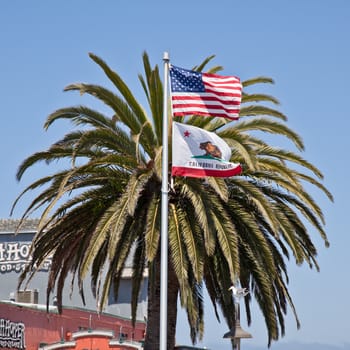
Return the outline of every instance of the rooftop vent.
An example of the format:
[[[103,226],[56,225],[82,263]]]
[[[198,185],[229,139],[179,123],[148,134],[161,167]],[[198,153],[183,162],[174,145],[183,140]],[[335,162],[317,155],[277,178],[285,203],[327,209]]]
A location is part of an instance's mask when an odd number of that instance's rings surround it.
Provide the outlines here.
[[[39,293],[37,289],[33,289],[35,290],[25,290],[17,291],[17,295],[16,300],[18,302],[36,304],[38,304],[38,299]]]

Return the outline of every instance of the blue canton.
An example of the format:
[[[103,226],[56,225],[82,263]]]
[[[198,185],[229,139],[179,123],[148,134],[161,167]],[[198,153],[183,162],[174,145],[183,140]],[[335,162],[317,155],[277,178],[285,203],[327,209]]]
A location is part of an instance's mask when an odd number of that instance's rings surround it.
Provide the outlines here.
[[[205,87],[202,80],[202,74],[197,72],[192,71],[177,67],[171,65],[170,72],[171,84],[171,88],[172,92],[205,92]]]

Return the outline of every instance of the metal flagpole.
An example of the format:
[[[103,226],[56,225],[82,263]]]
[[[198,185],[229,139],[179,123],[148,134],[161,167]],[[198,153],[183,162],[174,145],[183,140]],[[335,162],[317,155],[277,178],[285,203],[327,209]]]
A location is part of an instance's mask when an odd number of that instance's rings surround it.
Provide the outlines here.
[[[161,199],[161,259],[160,292],[160,350],[167,350],[167,296],[168,266],[168,112],[167,108],[168,102],[168,92],[167,94],[168,84],[169,58],[169,53],[164,52],[163,56],[164,66],[164,82],[163,87],[164,91],[163,100],[163,119],[162,142],[163,147],[162,152],[162,176]]]

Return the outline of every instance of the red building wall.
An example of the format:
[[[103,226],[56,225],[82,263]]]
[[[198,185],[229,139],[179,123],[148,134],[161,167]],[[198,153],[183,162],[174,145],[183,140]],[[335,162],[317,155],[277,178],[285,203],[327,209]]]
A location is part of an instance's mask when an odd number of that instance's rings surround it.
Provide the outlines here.
[[[56,307],[51,307],[48,313],[42,305],[24,304],[5,302],[0,302],[0,349],[19,349],[36,350],[41,346],[57,343],[65,341],[68,342],[73,341],[76,346],[68,348],[75,349],[89,349],[93,350],[102,349],[116,349],[126,348],[127,341],[140,341],[144,339],[145,323],[141,322],[137,322],[134,329],[130,320],[119,318],[113,315],[105,314],[101,314],[83,309],[68,308],[64,308],[62,314],[58,314]],[[25,343],[25,347],[14,340],[21,337],[21,332],[24,337]],[[118,340],[121,333],[124,335],[124,345],[118,345]],[[104,336],[98,335],[98,330],[109,331],[109,335]],[[15,347],[9,347],[11,337],[14,338],[12,344],[16,344]],[[84,336],[78,336],[83,330],[87,331]]]

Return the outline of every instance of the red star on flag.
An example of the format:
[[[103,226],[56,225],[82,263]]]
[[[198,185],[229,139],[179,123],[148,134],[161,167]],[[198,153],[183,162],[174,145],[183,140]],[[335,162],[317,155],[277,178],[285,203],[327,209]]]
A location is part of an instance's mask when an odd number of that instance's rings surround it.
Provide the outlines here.
[[[184,133],[185,138],[186,137],[189,137],[190,136],[190,132],[186,130]]]

